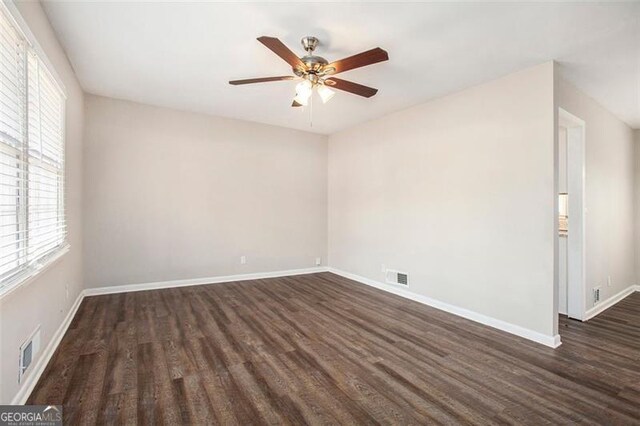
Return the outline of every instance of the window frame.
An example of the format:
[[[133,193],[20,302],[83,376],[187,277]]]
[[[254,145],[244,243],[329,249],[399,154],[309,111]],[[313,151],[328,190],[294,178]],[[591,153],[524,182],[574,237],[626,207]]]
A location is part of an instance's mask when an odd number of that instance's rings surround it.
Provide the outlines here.
[[[68,217],[66,213],[67,200],[66,185],[66,111],[67,91],[55,69],[32,33],[15,5],[12,1],[0,2],[0,7],[9,20],[9,24],[17,31],[24,41],[25,47],[25,83],[26,87],[24,92],[25,124],[24,149],[13,147],[0,143],[0,150],[13,156],[27,168],[31,158],[29,151],[29,119],[28,115],[29,103],[29,71],[28,67],[29,55],[35,55],[38,62],[38,72],[46,73],[60,95],[61,157],[59,190],[57,215],[63,215],[65,228],[63,232],[63,237],[60,243],[31,259],[27,258],[13,270],[7,271],[8,275],[0,280],[0,300],[19,288],[30,283],[36,277],[59,261],[70,249],[68,238]],[[25,207],[16,212],[17,226],[21,229],[28,229],[29,218],[28,214],[29,204],[29,193],[23,189],[28,185],[29,175],[25,174],[21,198]],[[29,251],[29,245],[25,244],[17,250]],[[47,161],[40,159],[44,166]]]

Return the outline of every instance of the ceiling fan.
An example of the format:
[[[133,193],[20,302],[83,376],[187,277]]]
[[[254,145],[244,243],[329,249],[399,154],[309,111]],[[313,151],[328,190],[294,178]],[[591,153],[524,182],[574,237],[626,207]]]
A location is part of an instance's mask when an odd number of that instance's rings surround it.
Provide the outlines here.
[[[315,37],[309,36],[302,38],[301,43],[307,55],[299,57],[278,39],[273,37],[263,36],[256,39],[288,63],[291,67],[295,76],[281,76],[228,81],[232,85],[240,85],[266,82],[301,79],[302,81],[296,85],[296,94],[291,107],[307,106],[315,87],[324,104],[336,94],[330,87],[368,98],[373,96],[377,93],[377,89],[334,77],[335,74],[388,60],[388,53],[379,47],[330,63],[325,59],[313,54],[320,41]]]

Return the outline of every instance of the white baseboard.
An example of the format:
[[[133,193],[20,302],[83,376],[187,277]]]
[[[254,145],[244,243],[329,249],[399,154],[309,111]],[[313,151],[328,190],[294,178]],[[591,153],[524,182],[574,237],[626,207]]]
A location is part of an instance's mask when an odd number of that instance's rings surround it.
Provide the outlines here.
[[[84,297],[84,291],[82,291],[77,298],[64,319],[45,348],[39,356],[36,362],[29,373],[25,376],[20,388],[10,404],[12,405],[21,405],[25,404],[43,372],[51,359],[74,317]]]
[[[561,345],[560,335],[550,336],[513,324],[478,313],[424,296],[393,285],[386,284],[334,268],[330,267],[328,271],[333,273],[358,282],[401,296],[435,308],[494,328],[516,335],[552,348],[556,348]]]
[[[585,316],[583,321],[587,321],[591,319],[599,314],[605,310],[611,307],[634,292],[636,291],[640,291],[640,285],[632,285],[627,288],[614,295],[607,299],[599,303],[585,312]]]
[[[287,270],[268,272],[243,274],[190,279],[165,281],[157,282],[133,284],[85,289],[85,295],[89,296],[149,290],[190,286],[232,282],[248,280],[271,278],[327,272],[328,267],[315,267],[310,268]]]

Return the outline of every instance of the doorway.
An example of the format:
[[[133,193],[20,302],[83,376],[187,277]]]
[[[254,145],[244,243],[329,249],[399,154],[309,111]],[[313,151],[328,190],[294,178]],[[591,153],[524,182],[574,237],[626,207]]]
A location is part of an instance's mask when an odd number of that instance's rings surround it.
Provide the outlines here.
[[[558,209],[557,213],[558,229],[558,307],[558,312],[574,319],[581,320],[585,317],[585,207],[585,125],[584,121],[564,110],[559,108],[558,125]]]

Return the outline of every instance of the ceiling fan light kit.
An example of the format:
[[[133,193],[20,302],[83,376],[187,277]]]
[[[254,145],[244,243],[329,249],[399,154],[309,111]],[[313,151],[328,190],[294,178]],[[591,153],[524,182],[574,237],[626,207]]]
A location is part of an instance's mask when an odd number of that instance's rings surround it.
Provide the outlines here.
[[[320,96],[323,103],[327,103],[335,94],[335,91],[329,89],[326,85],[322,84],[317,87],[317,91]]]
[[[313,83],[308,80],[304,80],[296,85],[296,96],[293,100],[302,106],[307,106],[309,99],[312,95],[313,89]]]
[[[256,83],[302,79],[296,86],[296,94],[293,100],[292,107],[307,106],[315,88],[323,103],[327,102],[336,94],[330,87],[368,98],[373,96],[377,93],[377,89],[333,77],[335,74],[388,60],[388,53],[379,47],[330,63],[324,58],[313,54],[319,43],[317,37],[309,36],[302,38],[301,43],[306,52],[305,56],[299,57],[284,45],[278,38],[263,36],[256,39],[259,41],[290,65],[295,76],[284,76],[235,80],[228,82],[233,85],[240,85]]]

